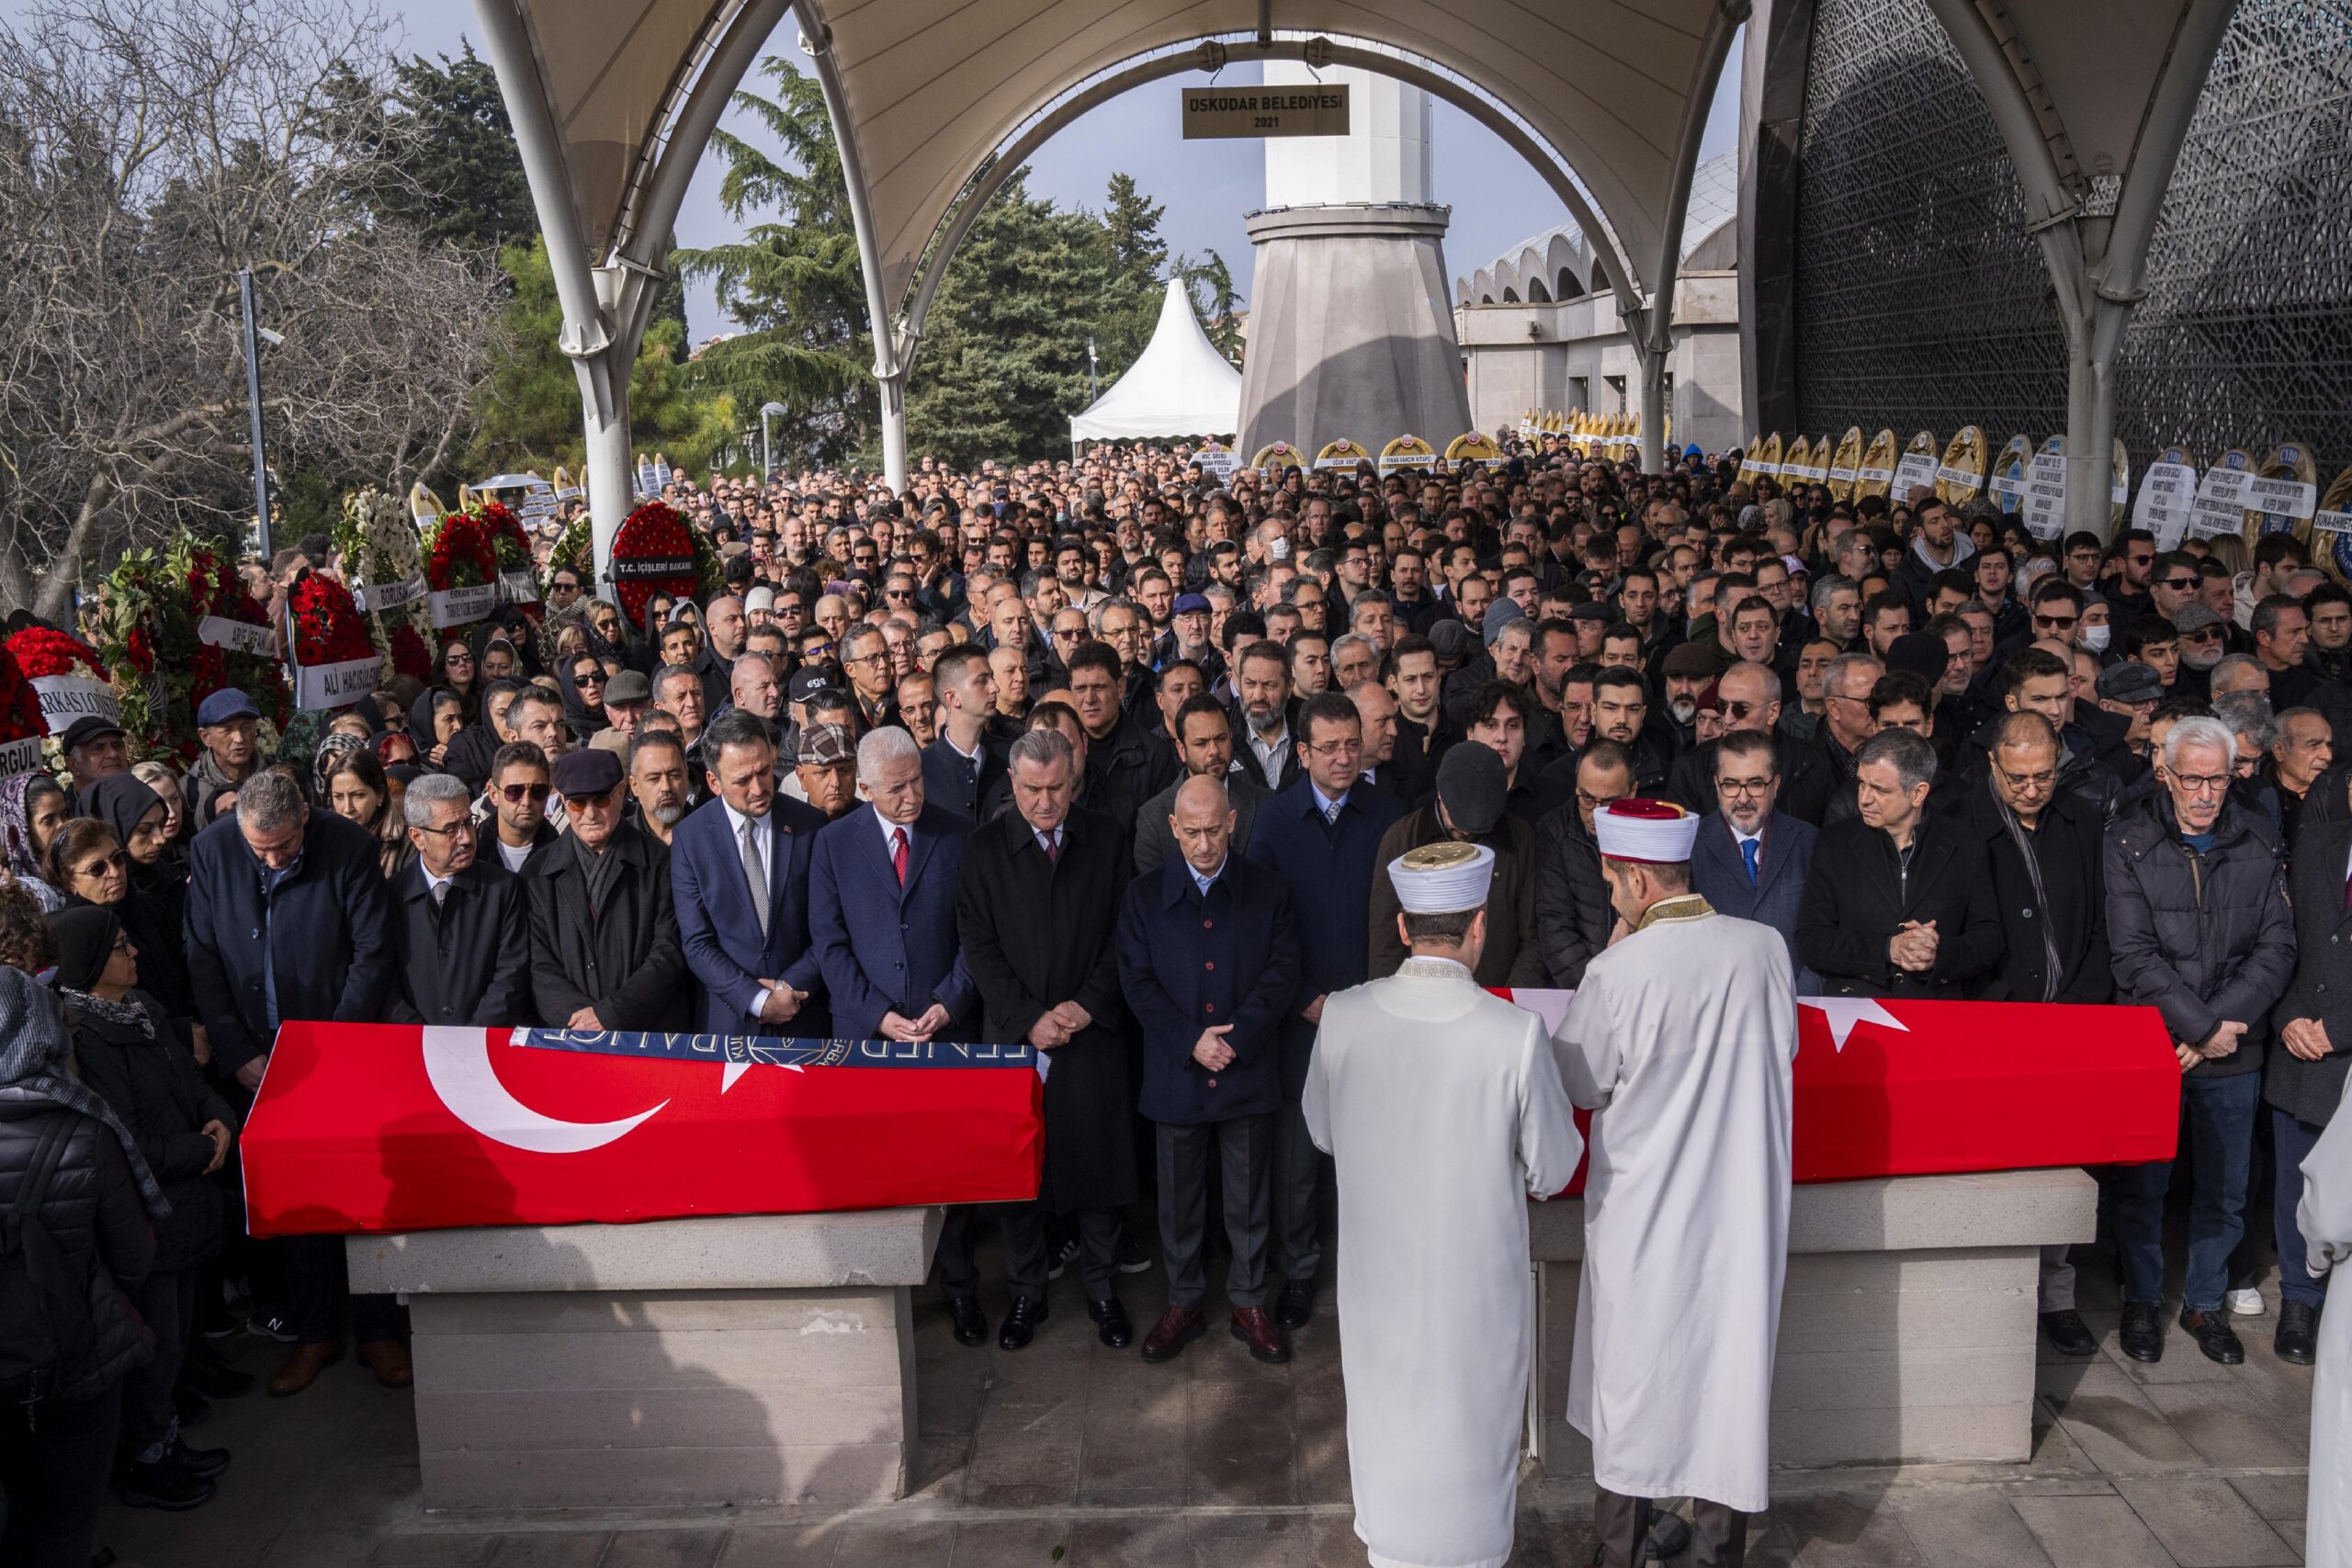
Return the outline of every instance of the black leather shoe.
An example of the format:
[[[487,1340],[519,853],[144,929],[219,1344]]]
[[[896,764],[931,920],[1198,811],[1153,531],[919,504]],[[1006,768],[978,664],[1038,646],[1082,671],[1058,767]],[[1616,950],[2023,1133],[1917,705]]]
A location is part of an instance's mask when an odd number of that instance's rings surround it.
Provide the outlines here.
[[[234,1368],[209,1355],[198,1358],[191,1352],[183,1372],[182,1382],[198,1393],[212,1399],[236,1398],[251,1393],[259,1382],[254,1375]]]
[[[1307,1324],[1313,1316],[1314,1298],[1313,1287],[1310,1281],[1292,1280],[1285,1283],[1278,1296],[1273,1315],[1276,1323],[1284,1329],[1296,1329]]]
[[[217,1492],[214,1483],[184,1469],[169,1456],[154,1464],[131,1463],[125,1471],[118,1490],[121,1501],[129,1506],[159,1508],[169,1511],[187,1511],[209,1502]]]
[[[2041,1314],[2041,1325],[2054,1348],[2061,1354],[2075,1357],[2088,1357],[2097,1354],[2098,1341],[2077,1312],[2072,1309],[2064,1309]]]
[[[1124,1349],[1131,1344],[1134,1338],[1132,1325],[1119,1300],[1114,1297],[1101,1301],[1089,1300],[1089,1316],[1098,1326],[1098,1334],[1102,1343],[1114,1349]]]
[[[2149,1303],[2127,1302],[2124,1306],[2120,1331],[2120,1347],[2126,1356],[2137,1361],[2154,1363],[2161,1360],[2164,1348],[2164,1333],[2158,1306]]]
[[[174,1461],[191,1475],[209,1480],[218,1476],[230,1467],[232,1452],[225,1449],[192,1449],[175,1438],[166,1455],[167,1461]]]
[[[1016,1352],[1031,1344],[1036,1327],[1049,1316],[1046,1301],[1016,1297],[1000,1328],[998,1342],[1001,1350]]]
[[[2189,1334],[2208,1359],[2223,1365],[2241,1365],[2245,1358],[2243,1345],[2230,1325],[2224,1312],[2203,1313],[2184,1309],[2178,1320],[2180,1326]]]
[[[2298,1301],[2286,1301],[2281,1303],[2279,1323],[2274,1336],[2274,1352],[2278,1359],[2301,1367],[2314,1364],[2319,1310],[2309,1303]]]
[[[967,1295],[949,1298],[947,1303],[956,1339],[962,1346],[978,1347],[983,1344],[988,1333],[988,1323],[976,1297]]]

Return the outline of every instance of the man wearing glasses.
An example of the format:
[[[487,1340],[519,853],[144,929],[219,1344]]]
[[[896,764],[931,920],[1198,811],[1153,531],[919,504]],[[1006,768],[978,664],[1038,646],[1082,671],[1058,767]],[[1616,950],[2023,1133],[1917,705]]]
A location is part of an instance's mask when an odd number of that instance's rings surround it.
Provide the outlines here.
[[[448,774],[426,774],[410,784],[402,802],[407,832],[417,857],[391,881],[391,933],[396,992],[386,1015],[389,1021],[437,1025],[499,1027],[529,1022],[528,943],[522,884],[501,863],[481,860],[464,784]]]
[[[557,763],[551,782],[571,823],[566,840],[532,863],[525,878],[530,925],[533,1011],[544,1027],[578,1030],[681,1030],[693,1027],[687,970],[674,912],[668,850],[625,818],[626,789],[621,760],[609,750],[573,750]]]
[[[1768,666],[1745,660],[1730,668],[1718,679],[1716,712],[1724,728],[1722,737],[1698,746],[1677,760],[1669,775],[1668,796],[1702,816],[1720,805],[1721,750],[1734,735],[1749,733],[1771,736],[1777,732],[1782,707],[1780,678]],[[1784,771],[1775,757],[1774,791],[1781,813],[1815,828],[1821,825],[1836,786],[1828,761],[1815,746],[1796,746],[1790,748]],[[1701,829],[1702,844],[1708,840],[1709,829]]]
[[[502,868],[519,876],[562,835],[548,819],[548,803],[551,792],[549,764],[543,751],[530,741],[513,741],[501,748],[494,757],[485,798],[489,819],[477,821],[475,858],[487,862],[487,852],[494,850]]]
[[[2156,774],[2162,788],[2108,829],[2103,861],[2109,945],[2119,1003],[2156,1006],[2170,1032],[2182,1069],[2183,1143],[2194,1149],[2182,1325],[2208,1358],[2223,1365],[2242,1362],[2245,1352],[2223,1311],[2231,1252],[2240,1239],[2271,1013],[2295,974],[2296,942],[2279,844],[2267,821],[2230,797],[2238,745],[2227,725],[2194,716],[2176,720],[2165,733]],[[2164,1210],[2172,1162],[2161,1161],[2110,1171],[2109,1184],[2124,1276],[2120,1348],[2134,1360],[2155,1362],[2163,1355]]]
[[[1816,994],[1821,981],[1795,957],[1796,923],[1817,837],[1817,825],[1777,809],[1781,793],[1781,748],[1768,728],[1743,724],[1707,747],[1712,801],[1702,816],[1692,854],[1692,888],[1719,913],[1770,925],[1779,931],[1788,948],[1797,995]],[[1793,758],[1810,749],[1790,748]]]

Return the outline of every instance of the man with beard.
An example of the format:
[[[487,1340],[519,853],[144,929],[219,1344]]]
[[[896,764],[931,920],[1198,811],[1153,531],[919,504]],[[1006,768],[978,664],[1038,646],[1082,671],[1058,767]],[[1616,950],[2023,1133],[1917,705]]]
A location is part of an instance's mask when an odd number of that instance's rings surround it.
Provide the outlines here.
[[[1289,663],[1281,647],[1267,640],[1246,645],[1239,651],[1236,689],[1248,753],[1242,760],[1269,791],[1280,791],[1298,776],[1300,765],[1292,732]]]
[[[1798,995],[1813,995],[1820,982],[1794,956],[1796,919],[1816,843],[1816,826],[1777,809],[1782,784],[1779,761],[1781,750],[1767,728],[1734,728],[1707,748],[1713,802],[1702,817],[1692,855],[1693,889],[1720,913],[1769,925],[1780,932],[1788,947]]]
[[[1170,823],[1178,792],[1186,779],[1206,777],[1222,782],[1234,821],[1228,839],[1235,853],[1247,853],[1256,813],[1271,794],[1246,767],[1235,766],[1230,713],[1213,697],[1203,693],[1189,699],[1176,716],[1182,740],[1182,778],[1139,807],[1136,824],[1135,862],[1138,874],[1148,875],[1164,865],[1179,849]]]
[[[1640,675],[1623,669],[1602,669],[1594,680],[1594,732],[1624,747],[1634,761],[1635,794],[1655,795],[1665,785],[1675,750],[1668,734],[1650,718],[1646,694]]]
[[[675,828],[687,816],[690,786],[686,756],[682,740],[673,730],[656,729],[640,733],[630,741],[628,759],[628,783],[639,825],[661,843],[672,845]]]
[[[547,818],[550,791],[549,763],[538,747],[525,740],[503,745],[493,759],[491,779],[476,818],[477,857],[489,863],[494,850],[497,864],[519,876],[547,847],[559,841],[560,832]]]
[[[1745,661],[1727,670],[1718,681],[1716,711],[1725,736],[1742,731],[1771,735],[1777,731],[1781,707],[1780,680],[1762,664]],[[1777,806],[1784,815],[1819,828],[1836,786],[1831,769],[1816,749],[1792,749],[1786,768],[1775,767]],[[1721,739],[1702,743],[1678,759],[1670,773],[1669,796],[1702,816],[1717,806],[1717,753],[1724,742]],[[1718,900],[1717,908],[1747,918],[1742,910],[1726,909]]]

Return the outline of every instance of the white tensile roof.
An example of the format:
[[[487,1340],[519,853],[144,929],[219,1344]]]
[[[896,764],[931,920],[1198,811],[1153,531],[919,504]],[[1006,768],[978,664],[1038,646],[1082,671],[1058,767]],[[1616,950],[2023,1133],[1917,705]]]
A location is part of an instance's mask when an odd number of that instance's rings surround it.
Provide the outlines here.
[[[1181,280],[1170,279],[1153,337],[1133,365],[1099,400],[1071,421],[1072,441],[1147,439],[1189,435],[1229,435],[1238,431],[1242,375],[1216,350],[1197,320]]]

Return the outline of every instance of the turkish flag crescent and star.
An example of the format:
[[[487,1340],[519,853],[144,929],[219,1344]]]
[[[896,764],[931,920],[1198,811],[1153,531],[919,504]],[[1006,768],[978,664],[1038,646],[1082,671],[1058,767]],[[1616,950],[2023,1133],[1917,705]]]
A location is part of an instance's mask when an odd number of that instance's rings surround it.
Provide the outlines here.
[[[752,1039],[705,1034],[594,1034],[555,1031],[289,1022],[281,1028],[241,1145],[252,1235],[383,1233],[476,1225],[617,1223],[707,1214],[786,1213],[1023,1199],[1035,1195],[1042,1162],[1042,1087],[1030,1047]]]
[[[1027,1047],[296,1022],[282,1027],[241,1145],[253,1235],[381,1233],[474,1225],[617,1223],[705,1214],[801,1213],[1020,1200],[1036,1193],[1042,1153],[1041,1079]],[[1793,1178],[1802,1182],[2169,1159],[2176,1150],[2181,1073],[2158,1013],[2142,1008],[1802,998],[1794,1073]],[[1555,1026],[1570,993],[1524,989],[1502,993]]]

